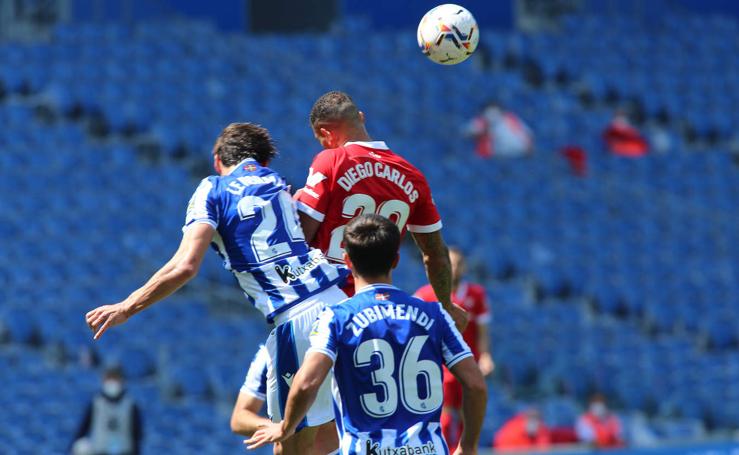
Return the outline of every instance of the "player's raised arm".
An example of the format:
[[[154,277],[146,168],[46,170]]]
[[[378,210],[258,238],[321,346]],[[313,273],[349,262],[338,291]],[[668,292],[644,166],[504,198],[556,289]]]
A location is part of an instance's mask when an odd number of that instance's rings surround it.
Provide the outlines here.
[[[463,330],[466,326],[469,320],[469,316],[466,311],[458,306],[453,304],[451,300],[452,282],[451,265],[448,248],[443,238],[440,230],[429,233],[412,232],[413,239],[421,252],[424,266],[428,280],[432,287],[436,296],[442,304],[445,310],[451,315],[459,329]]]
[[[215,232],[214,228],[208,224],[201,223],[195,224],[185,231],[179,247],[174,256],[141,287],[129,295],[124,301],[114,304],[101,306],[91,311],[86,314],[86,322],[94,333],[94,339],[99,339],[105,331],[111,327],[122,324],[135,314],[172,294],[186,283],[197,275],[201,263]]]

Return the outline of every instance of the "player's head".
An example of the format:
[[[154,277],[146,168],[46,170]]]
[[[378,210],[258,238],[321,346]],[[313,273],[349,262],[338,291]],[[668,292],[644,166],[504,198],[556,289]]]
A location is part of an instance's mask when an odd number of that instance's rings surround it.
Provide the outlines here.
[[[324,148],[333,148],[338,147],[350,140],[357,140],[354,136],[366,134],[364,123],[364,114],[359,109],[350,96],[340,91],[331,91],[321,96],[314,104],[310,113],[310,123],[316,138]]]
[[[347,265],[351,268],[354,275],[366,279],[378,279],[389,278],[390,272],[397,264],[399,258],[400,232],[396,225],[386,218],[375,214],[365,214],[355,218],[344,227],[343,244],[345,249],[344,258]]]
[[[454,289],[458,286],[466,270],[466,263],[464,255],[462,251],[459,248],[451,246],[453,247],[449,247],[449,254],[451,265],[452,279]]]
[[[221,175],[227,174],[231,168],[247,158],[252,158],[262,165],[267,165],[276,156],[277,151],[268,130],[258,125],[250,123],[232,123],[222,130],[213,147],[214,167],[217,173]]]

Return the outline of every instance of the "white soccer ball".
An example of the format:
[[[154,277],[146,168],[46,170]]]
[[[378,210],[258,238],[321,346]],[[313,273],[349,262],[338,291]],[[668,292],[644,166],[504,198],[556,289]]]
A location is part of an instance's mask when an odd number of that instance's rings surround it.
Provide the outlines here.
[[[431,60],[439,64],[450,65],[457,64],[467,59],[476,49],[479,39],[479,29],[473,15],[465,8],[455,4],[444,4],[436,7],[427,12],[420,21],[417,32],[417,38],[419,46],[424,54]]]

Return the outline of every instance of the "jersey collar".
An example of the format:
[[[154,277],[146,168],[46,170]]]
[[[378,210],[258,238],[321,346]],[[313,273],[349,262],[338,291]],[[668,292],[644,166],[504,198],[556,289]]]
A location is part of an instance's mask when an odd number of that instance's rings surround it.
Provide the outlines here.
[[[366,292],[383,289],[398,290],[400,289],[390,284],[379,283],[381,284],[372,284],[365,286],[360,289],[356,290],[355,295]]]
[[[240,169],[245,163],[249,162],[257,164],[259,163],[253,158],[249,157],[250,158],[246,158],[237,164],[228,175],[229,175],[233,174],[236,170]]]
[[[368,148],[380,150],[390,150],[384,141],[373,141],[369,142],[359,141],[351,141],[345,143],[344,146],[357,145]]]

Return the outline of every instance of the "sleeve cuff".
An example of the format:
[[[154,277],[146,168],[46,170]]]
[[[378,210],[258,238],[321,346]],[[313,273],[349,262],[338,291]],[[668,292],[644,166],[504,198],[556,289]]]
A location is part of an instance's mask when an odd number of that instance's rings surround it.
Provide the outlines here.
[[[308,215],[312,218],[319,222],[323,222],[325,218],[324,214],[316,210],[304,203],[300,201],[296,201],[296,203],[298,210]]]
[[[251,389],[245,386],[241,386],[240,393],[245,393],[263,401],[266,401],[266,395],[257,391]]]
[[[308,353],[315,352],[320,353],[325,355],[330,358],[332,362],[336,362],[336,353],[335,353],[330,350],[326,348],[320,347],[310,347],[306,352],[306,356]]]
[[[183,233],[187,231],[191,226],[198,224],[207,224],[214,228],[215,229],[217,229],[217,223],[210,219],[197,219],[192,221],[188,224],[184,226],[183,225],[182,231]]]
[[[466,358],[474,356],[473,355],[470,350],[466,350],[455,357],[449,362],[446,365],[448,369],[450,369],[455,365]]]
[[[440,219],[439,221],[433,224],[424,226],[420,225],[407,225],[408,230],[413,233],[419,233],[423,234],[427,233],[431,233],[441,230],[443,225]]]

